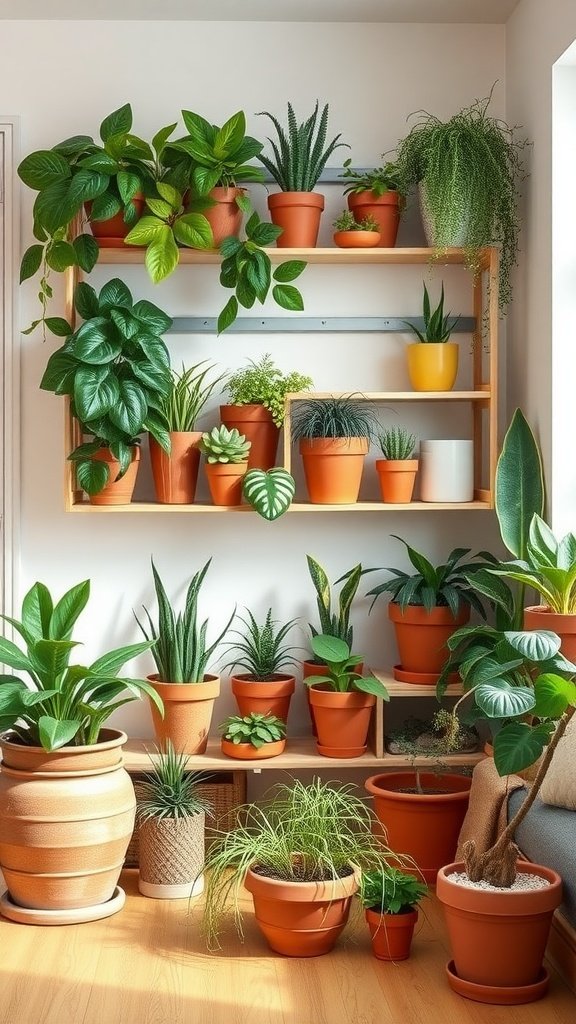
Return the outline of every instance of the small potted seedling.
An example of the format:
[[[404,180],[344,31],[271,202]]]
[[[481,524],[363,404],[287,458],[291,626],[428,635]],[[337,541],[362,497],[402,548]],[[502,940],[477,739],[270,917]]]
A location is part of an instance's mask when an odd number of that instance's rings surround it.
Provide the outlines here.
[[[251,443],[235,428],[229,429],[222,424],[203,434],[197,446],[206,457],[205,468],[213,504],[223,506],[239,506],[242,502],[242,481],[248,469],[248,459]]]
[[[383,455],[383,459],[377,459],[375,464],[378,475],[382,499],[384,503],[406,504],[411,502],[414,488],[416,474],[418,469],[418,459],[413,457],[414,450],[416,443],[416,435],[409,433],[404,427],[397,426],[384,430],[379,436],[379,443]]]
[[[350,211],[343,210],[333,223],[335,229],[334,242],[338,247],[347,248],[366,248],[378,246],[381,238],[377,222],[373,216],[368,214],[358,222]]]
[[[405,960],[409,957],[414,929],[418,919],[417,905],[421,899],[427,895],[427,888],[415,876],[389,866],[386,870],[373,870],[362,874],[359,894],[371,935],[373,954],[377,959],[391,961]]]
[[[229,757],[244,760],[262,759],[274,757],[282,753],[286,742],[286,726],[282,720],[273,715],[267,715],[253,712],[245,716],[231,716],[219,727],[222,734],[221,747],[222,753]]]

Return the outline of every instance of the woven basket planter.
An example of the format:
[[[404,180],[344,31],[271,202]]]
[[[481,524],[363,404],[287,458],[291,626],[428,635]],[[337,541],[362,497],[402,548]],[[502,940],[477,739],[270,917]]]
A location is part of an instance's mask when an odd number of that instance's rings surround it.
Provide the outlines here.
[[[203,878],[200,874],[204,858],[204,835],[205,815],[203,811],[192,816],[177,818],[150,818],[139,825],[140,860],[139,889],[143,895],[162,899],[187,898],[198,895],[204,890]]]

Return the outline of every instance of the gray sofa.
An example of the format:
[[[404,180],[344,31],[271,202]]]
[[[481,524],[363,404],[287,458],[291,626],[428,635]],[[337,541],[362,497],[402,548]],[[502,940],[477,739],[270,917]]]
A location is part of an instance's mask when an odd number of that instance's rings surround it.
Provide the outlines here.
[[[561,875],[564,885],[564,900],[561,911],[572,926],[576,929],[576,812],[562,808],[548,805],[537,799],[517,831],[516,840],[519,847],[529,860],[552,868]],[[508,821],[519,808],[526,794],[526,789],[516,789],[510,796],[508,803]]]

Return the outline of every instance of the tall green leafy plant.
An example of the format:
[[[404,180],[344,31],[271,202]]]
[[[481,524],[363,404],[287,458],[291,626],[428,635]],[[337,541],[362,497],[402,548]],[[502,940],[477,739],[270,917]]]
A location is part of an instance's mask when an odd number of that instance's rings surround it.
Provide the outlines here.
[[[147,198],[147,210],[134,226],[125,238],[126,245],[146,246],[145,262],[150,278],[154,283],[158,283],[171,275],[180,262],[179,250],[181,246],[202,250],[212,249],[214,244],[212,230],[206,217],[200,211],[190,210],[186,206],[182,187],[178,188],[168,182],[158,182],[156,186],[157,196]]]
[[[392,574],[391,578],[371,589],[367,595],[373,597],[372,607],[380,595],[390,594],[391,600],[399,605],[402,611],[412,605],[421,606],[430,611],[436,607],[448,607],[455,617],[463,606],[467,605],[473,608],[485,619],[485,613],[482,603],[468,579],[468,572],[476,569],[478,562],[462,562],[471,550],[458,548],[451,551],[445,562],[435,566],[432,562],[397,535],[390,535],[405,545],[410,563],[417,572],[409,573],[395,568],[387,567],[386,571]],[[367,573],[380,570],[371,568],[362,571]]]
[[[266,111],[260,112],[258,116],[266,116],[271,120],[277,133],[277,142],[269,138],[274,158],[262,155],[259,158],[283,192],[308,192],[313,191],[329,158],[336,148],[348,145],[338,141],[342,137],[340,132],[327,145],[326,141],[329,111],[329,105],[325,104],[319,119],[319,104],[317,99],[313,112],[305,122],[298,123],[292,104],[287,102],[287,124],[284,128],[274,115]]]
[[[369,694],[388,701],[390,696],[384,685],[373,676],[365,676],[356,669],[362,661],[361,656],[353,655],[349,646],[342,640],[331,636],[317,635],[312,638],[311,644],[313,652],[318,662],[325,666],[325,671],[305,677],[304,682],[308,687],[319,683],[324,688],[340,693],[355,691]]]
[[[355,566],[340,579],[345,581],[339,593],[337,610],[333,608],[333,599],[330,582],[324,569],[312,556],[306,555],[307,565],[316,594],[316,603],[319,621],[319,628],[309,623],[312,638],[320,634],[334,637],[343,641],[351,648],[353,644],[353,628],[350,622],[352,604],[356,595],[362,574],[362,568],[361,563]]]
[[[216,386],[225,378],[223,374],[211,380],[207,379],[214,368],[214,364],[205,365],[209,360],[204,360],[187,368],[183,364],[181,374],[172,369],[172,386],[170,392],[161,399],[159,411],[164,418],[167,430],[171,432],[192,432],[195,428],[196,422],[210,398]]]
[[[171,149],[184,153],[191,158],[191,184],[195,196],[204,197],[216,186],[234,187],[238,181],[247,182],[262,182],[263,174],[259,168],[247,162],[261,154],[262,143],[246,134],[246,119],[243,111],[239,111],[230,117],[221,127],[211,124],[199,114],[183,109],[182,116],[189,135],[172,143]],[[237,198],[238,206],[243,209],[242,196]]]

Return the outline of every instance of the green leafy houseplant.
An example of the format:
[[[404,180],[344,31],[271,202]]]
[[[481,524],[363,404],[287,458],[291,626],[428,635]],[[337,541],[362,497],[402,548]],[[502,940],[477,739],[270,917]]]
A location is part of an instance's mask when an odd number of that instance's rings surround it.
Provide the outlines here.
[[[338,141],[342,137],[339,133],[326,145],[329,105],[325,105],[319,119],[319,105],[317,101],[310,117],[299,125],[291,102],[287,106],[287,125],[285,129],[276,117],[267,111],[263,111],[257,116],[266,116],[271,120],[277,133],[278,141],[268,139],[272,148],[273,158],[263,155],[258,156],[282,191],[295,192],[309,192],[313,191],[328,160],[336,148],[347,145]]]
[[[497,576],[511,579],[537,591],[548,610],[561,615],[576,615],[576,536],[570,532],[559,542],[543,519],[535,512],[530,525],[528,539],[526,545],[526,558],[503,563],[497,568],[489,568],[489,572]]]
[[[364,909],[372,910],[379,914],[405,914],[411,912],[428,893],[427,887],[419,881],[416,876],[408,874],[396,868],[388,868],[385,872],[379,871],[369,871],[362,874],[359,895],[361,903]]]
[[[397,461],[403,461],[412,459],[416,442],[416,436],[408,431],[404,428],[399,426],[386,429],[379,436],[378,440],[383,456],[386,460]]]
[[[336,582],[346,581],[341,589],[338,598],[338,611],[332,609],[332,597],[330,581],[323,567],[311,556],[307,555],[307,563],[310,576],[316,592],[316,601],[319,623],[319,628],[309,623],[311,637],[321,634],[343,640],[351,650],[353,643],[353,628],[350,622],[350,616],[352,604],[357,592],[362,574],[362,568],[361,563],[355,566]]]
[[[189,135],[172,143],[170,149],[185,153],[192,160],[191,183],[195,196],[204,197],[216,186],[234,187],[238,181],[247,182],[262,182],[263,171],[247,162],[261,154],[262,145],[258,140],[246,135],[246,119],[243,111],[238,111],[220,127],[211,124],[197,113],[183,110],[182,116]]]
[[[333,226],[337,232],[355,231],[364,232],[379,232],[378,222],[370,215],[365,216],[362,220],[356,221],[351,211],[343,210],[339,216],[333,221]]]
[[[230,430],[223,424],[203,434],[198,446],[201,452],[205,454],[208,463],[238,464],[247,461],[250,448],[250,443],[235,427]]]
[[[309,390],[314,386],[311,378],[296,371],[284,373],[275,364],[270,353],[266,353],[258,360],[249,360],[248,365],[237,370],[226,380],[226,388],[232,405],[258,404],[269,410],[275,424],[279,427],[283,424],[285,415],[284,401],[287,394]]]
[[[296,619],[292,619],[277,628],[279,624],[272,616],[272,608],[268,608],[263,624],[259,624],[250,610],[246,608],[247,618],[239,617],[244,627],[242,631],[233,629],[230,635],[235,636],[236,640],[227,645],[227,650],[237,652],[233,660],[224,665],[225,670],[233,668],[242,668],[252,681],[268,681],[283,670],[287,666],[293,666],[295,662],[292,652],[297,649],[285,643],[286,637],[296,624]]]
[[[453,244],[462,232],[467,264],[471,270],[478,271],[481,248],[488,245],[500,245],[500,309],[504,312],[511,299],[511,273],[517,257],[519,229],[518,199],[520,183],[523,177],[522,152],[527,143],[517,141],[514,129],[488,113],[490,98],[477,100],[444,122],[424,110],[397,148],[398,183],[405,194],[416,184],[421,183],[425,192],[424,204],[431,222],[434,247],[440,251]]]
[[[236,745],[249,744],[257,750],[270,743],[277,743],[286,737],[286,725],[281,719],[273,715],[266,715],[253,712],[245,716],[229,716],[220,727],[220,731],[224,739]]]
[[[261,517],[268,521],[273,521],[285,513],[290,506],[295,493],[296,484],[293,476],[286,470],[280,467],[276,467],[266,471],[259,469],[253,469],[248,471],[243,480],[242,493],[246,500]]]
[[[389,695],[384,685],[372,676],[364,676],[355,670],[362,660],[360,656],[352,655],[350,648],[344,641],[334,637],[322,635],[317,635],[312,638],[311,644],[314,655],[321,664],[326,666],[326,673],[306,677],[304,681],[307,686],[312,686],[325,683],[325,687],[339,693],[346,693],[354,690],[372,695],[389,701]]]
[[[387,162],[383,165],[372,170],[360,171],[354,170],[351,165],[351,157],[343,162],[344,169],[340,177],[345,179],[346,183],[343,194],[357,194],[367,191],[373,192],[377,196],[381,196],[390,191],[399,191],[399,178],[397,166],[391,162]]]
[[[108,447],[120,465],[119,477],[124,474],[130,464],[133,446],[139,434],[148,430],[166,452],[171,449],[162,410],[163,399],[171,393],[170,357],[161,336],[172,324],[171,318],[147,300],[133,301],[130,291],[120,279],[113,279],[103,286],[99,294],[86,283],[77,284],[74,296],[75,308],[85,320],[74,333],[65,320],[60,322],[58,330],[66,339],[63,346],[50,356],[40,384],[41,389],[70,397],[72,414],[77,418],[84,434],[92,435],[93,439],[76,447],[68,457],[75,462],[78,484],[90,494],[98,493],[109,481],[109,466],[93,457],[101,447]]]
[[[183,366],[181,374],[172,369],[172,385],[169,394],[162,397],[160,411],[165,421],[166,429],[170,432],[194,432],[196,422],[210,398],[216,386],[224,379],[224,374],[211,380],[207,380],[208,375],[214,370],[214,364],[205,365],[209,360],[204,360],[187,368]]]
[[[292,440],[323,438],[362,438],[370,440],[374,434],[375,424],[374,412],[366,402],[349,396],[321,399],[309,399],[300,400],[296,403],[292,417]]]
[[[173,185],[169,182],[157,182],[156,187],[157,196],[146,199],[147,211],[134,226],[125,239],[126,244],[146,247],[145,262],[150,278],[154,283],[158,283],[170,275],[179,264],[179,247],[183,246],[201,250],[212,249],[214,240],[209,222],[201,212],[190,210],[186,207],[184,190]]]
[[[27,683],[18,676],[4,674],[0,678],[0,730],[10,730],[16,741],[27,746],[40,746],[50,752],[66,745],[81,746],[96,744],[103,725],[115,710],[146,693],[162,714],[162,702],[146,681],[118,676],[125,663],[154,646],[153,640],[121,647],[101,656],[89,666],[70,664],[71,653],[78,643],[72,640],[73,629],[89,598],[90,582],[85,581],[69,589],[56,604],[47,588],[41,581],[34,584],[23,600],[20,620],[2,615],[24,641],[24,651],[8,639],[0,637],[0,659],[3,664],[27,675]]]
[[[442,282],[441,296],[437,307],[431,312],[430,298],[425,282],[424,285],[423,311],[424,325],[424,333],[408,321],[403,321],[415,335],[420,343],[447,343],[460,318],[455,316],[450,323],[450,313],[444,315],[444,287]]]
[[[151,820],[160,821],[167,819],[186,819],[211,810],[211,804],[200,794],[199,785],[204,773],[188,771],[189,757],[185,753],[175,751],[172,743],[168,741],[164,750],[157,749],[155,755],[151,757],[152,767],[138,783],[137,821],[139,825]]]

